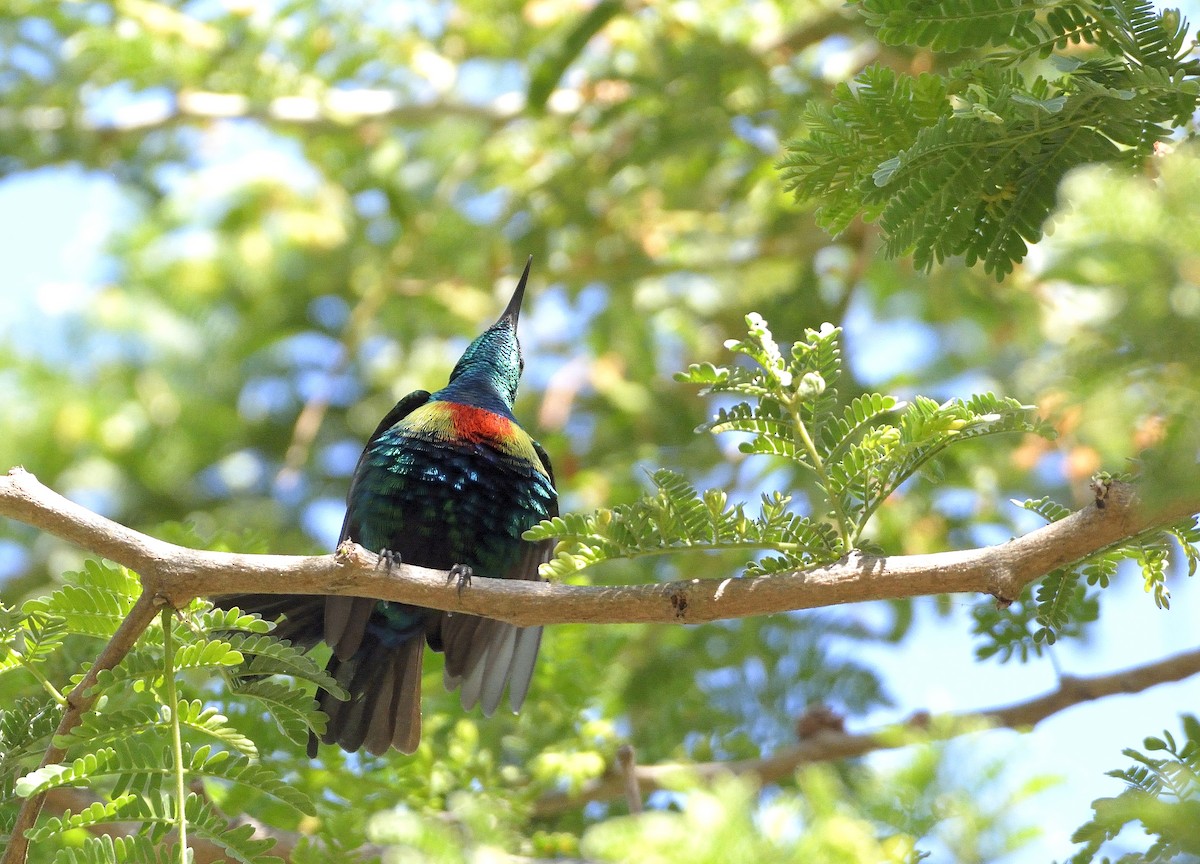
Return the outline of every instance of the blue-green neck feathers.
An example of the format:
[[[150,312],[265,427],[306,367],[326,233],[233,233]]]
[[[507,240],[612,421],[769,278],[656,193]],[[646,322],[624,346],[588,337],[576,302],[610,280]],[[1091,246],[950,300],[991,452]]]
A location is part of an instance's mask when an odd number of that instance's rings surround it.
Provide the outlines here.
[[[469,345],[452,372],[447,386],[433,395],[435,399],[458,402],[485,408],[510,417],[523,367],[523,361],[517,335],[517,324],[532,258],[527,264],[507,307],[497,321]]]

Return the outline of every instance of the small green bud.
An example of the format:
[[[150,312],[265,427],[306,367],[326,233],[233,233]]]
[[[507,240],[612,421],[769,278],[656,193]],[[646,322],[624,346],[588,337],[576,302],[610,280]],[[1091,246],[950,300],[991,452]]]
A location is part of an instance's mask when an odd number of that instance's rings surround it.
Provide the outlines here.
[[[797,391],[800,398],[804,401],[809,401],[817,398],[826,390],[826,383],[823,377],[817,372],[808,372],[801,379]]]

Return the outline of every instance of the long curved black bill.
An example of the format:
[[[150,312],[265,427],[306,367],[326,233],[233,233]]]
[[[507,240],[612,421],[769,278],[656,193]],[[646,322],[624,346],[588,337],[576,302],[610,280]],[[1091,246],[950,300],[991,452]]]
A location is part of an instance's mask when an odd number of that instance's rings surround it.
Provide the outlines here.
[[[510,320],[516,326],[519,315],[532,262],[532,254],[527,259],[526,265],[512,296],[506,308],[500,317],[499,321]]]

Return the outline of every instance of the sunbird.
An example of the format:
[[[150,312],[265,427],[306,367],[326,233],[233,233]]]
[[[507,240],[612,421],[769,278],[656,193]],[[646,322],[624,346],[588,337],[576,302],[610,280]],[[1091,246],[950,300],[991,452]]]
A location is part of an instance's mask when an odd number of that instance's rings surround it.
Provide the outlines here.
[[[539,580],[538,567],[553,556],[554,541],[529,542],[521,534],[541,520],[558,515],[558,501],[550,458],[514,417],[513,406],[524,363],[516,329],[532,260],[531,256],[501,317],[466,348],[442,390],[410,392],[389,411],[368,440],[352,476],[339,543],[349,540],[379,554],[387,566],[400,562],[448,572],[460,589],[474,577]],[[458,688],[464,710],[479,704],[485,717],[494,714],[507,684],[511,708],[517,712],[527,696],[542,635],[542,627],[520,627],[490,619],[368,598],[255,594],[221,598],[220,604],[283,619],[274,634],[308,646],[323,639],[333,650],[326,670],[351,695],[345,702],[322,690],[318,699],[330,722],[319,740],[354,752],[364,747],[377,756],[392,748],[413,753],[420,742],[422,664],[425,646],[445,654],[444,681],[448,690]],[[311,734],[308,755],[316,756],[317,735]]]

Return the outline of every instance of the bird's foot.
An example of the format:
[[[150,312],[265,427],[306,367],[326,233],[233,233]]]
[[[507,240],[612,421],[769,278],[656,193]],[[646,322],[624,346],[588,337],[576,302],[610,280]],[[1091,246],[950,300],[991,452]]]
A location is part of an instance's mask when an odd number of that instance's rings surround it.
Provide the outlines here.
[[[402,559],[400,553],[394,550],[384,548],[380,550],[376,569],[382,569],[390,573],[393,568],[399,568],[402,564]]]
[[[457,580],[457,591],[460,598],[464,587],[470,585],[473,577],[473,569],[468,565],[459,563],[454,565],[450,568],[447,583],[448,584]]]

